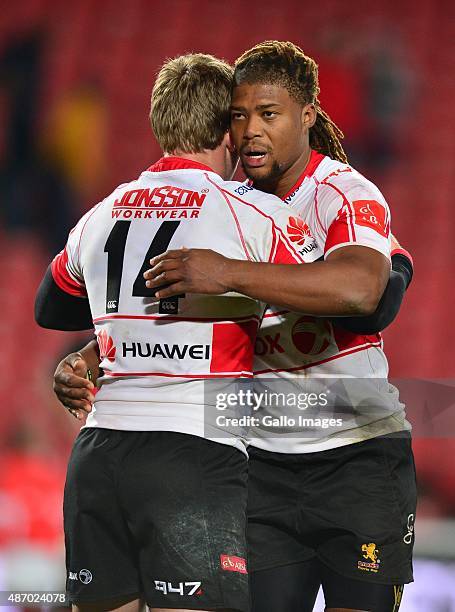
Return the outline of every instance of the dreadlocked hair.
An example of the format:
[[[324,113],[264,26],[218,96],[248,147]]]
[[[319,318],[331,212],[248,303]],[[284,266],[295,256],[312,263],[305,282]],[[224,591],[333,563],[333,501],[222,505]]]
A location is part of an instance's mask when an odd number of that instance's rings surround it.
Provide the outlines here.
[[[253,47],[238,58],[235,64],[234,79],[234,87],[243,83],[271,83],[285,88],[291,97],[302,105],[313,103],[317,112],[315,125],[309,129],[309,142],[311,148],[333,159],[347,163],[347,157],[341,143],[344,136],[342,132],[321,107],[318,98],[320,91],[318,79],[318,67],[315,61],[304,53],[302,49],[290,42],[272,41],[266,41]]]

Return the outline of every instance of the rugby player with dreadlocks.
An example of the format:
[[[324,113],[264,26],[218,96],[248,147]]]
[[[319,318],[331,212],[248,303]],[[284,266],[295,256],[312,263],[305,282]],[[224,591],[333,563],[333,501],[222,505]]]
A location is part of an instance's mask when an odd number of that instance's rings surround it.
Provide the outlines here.
[[[283,435],[255,431],[251,438],[249,473],[249,534],[251,582],[254,612],[301,612],[312,609],[319,585],[323,587],[327,611],[351,610],[397,612],[405,583],[412,581],[412,552],[416,497],[415,473],[408,424],[396,390],[387,383],[388,367],[377,330],[369,328],[389,277],[390,263],[390,212],[380,190],[348,164],[341,142],[343,135],[320,106],[317,63],[291,42],[265,41],[245,53],[236,61],[231,112],[231,134],[250,184],[246,185],[280,196],[297,215],[288,228],[289,234],[315,262],[311,265],[281,266],[229,260],[215,253],[201,250],[170,251],[152,261],[153,268],[145,274],[149,288],[167,284],[158,294],[159,298],[182,293],[216,293],[221,281],[226,291],[235,291],[277,306],[266,312],[256,346],[255,378],[301,379],[302,389],[310,377],[378,379],[379,396],[372,411],[368,387],[357,381],[357,395],[341,427]],[[341,326],[327,316],[351,317]]]

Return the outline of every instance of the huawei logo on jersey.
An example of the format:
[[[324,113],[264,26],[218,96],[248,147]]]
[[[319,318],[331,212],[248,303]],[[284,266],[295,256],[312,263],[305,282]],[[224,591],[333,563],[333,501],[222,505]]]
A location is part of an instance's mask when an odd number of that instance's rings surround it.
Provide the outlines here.
[[[115,360],[116,349],[114,345],[112,337],[109,336],[106,330],[102,330],[97,333],[97,339],[100,351],[100,358],[103,359],[105,358],[112,362]]]
[[[291,241],[302,247],[299,253],[302,254],[309,254],[317,248],[317,244],[312,235],[309,227],[302,219],[294,217],[289,217],[287,229],[288,234]]]
[[[288,233],[291,241],[296,243],[299,245],[303,245],[307,239],[307,238],[311,238],[311,233],[308,225],[298,218],[293,217],[289,217],[289,222],[287,228]]]

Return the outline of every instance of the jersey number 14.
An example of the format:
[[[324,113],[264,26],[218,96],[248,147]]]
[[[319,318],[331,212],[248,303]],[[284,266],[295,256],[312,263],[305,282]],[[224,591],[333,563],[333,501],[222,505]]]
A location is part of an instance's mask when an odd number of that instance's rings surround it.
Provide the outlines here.
[[[130,227],[132,221],[117,221],[111,231],[104,247],[104,252],[108,253],[108,263],[106,297],[106,313],[118,313],[120,291],[126,241]],[[173,236],[181,221],[164,221],[159,227],[148,249],[132,287],[132,296],[145,297],[154,297],[158,288],[150,289],[145,286],[144,272],[150,268],[150,259],[166,251]],[[177,308],[169,308],[169,303],[176,303],[176,297],[166,301],[168,305],[164,310],[177,312]],[[165,301],[161,299],[160,306],[161,311],[161,302]]]

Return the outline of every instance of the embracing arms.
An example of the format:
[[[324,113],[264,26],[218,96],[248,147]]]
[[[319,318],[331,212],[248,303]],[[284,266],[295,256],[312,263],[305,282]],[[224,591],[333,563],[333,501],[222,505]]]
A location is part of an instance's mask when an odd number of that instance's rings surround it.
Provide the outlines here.
[[[392,322],[398,312],[406,289],[412,277],[412,262],[404,251],[392,256],[393,270],[389,271],[389,263],[383,255],[366,247],[352,246],[338,249],[328,256],[327,260],[303,265],[279,265],[230,260],[212,251],[197,249],[170,251],[151,260],[152,266],[144,275],[148,287],[162,287],[157,294],[160,298],[186,292],[215,294],[228,291],[235,291],[287,309],[322,316],[355,317],[359,328],[356,333],[371,333],[360,331],[364,320],[370,330],[375,322],[386,326]],[[376,318],[367,322],[365,315]]]

